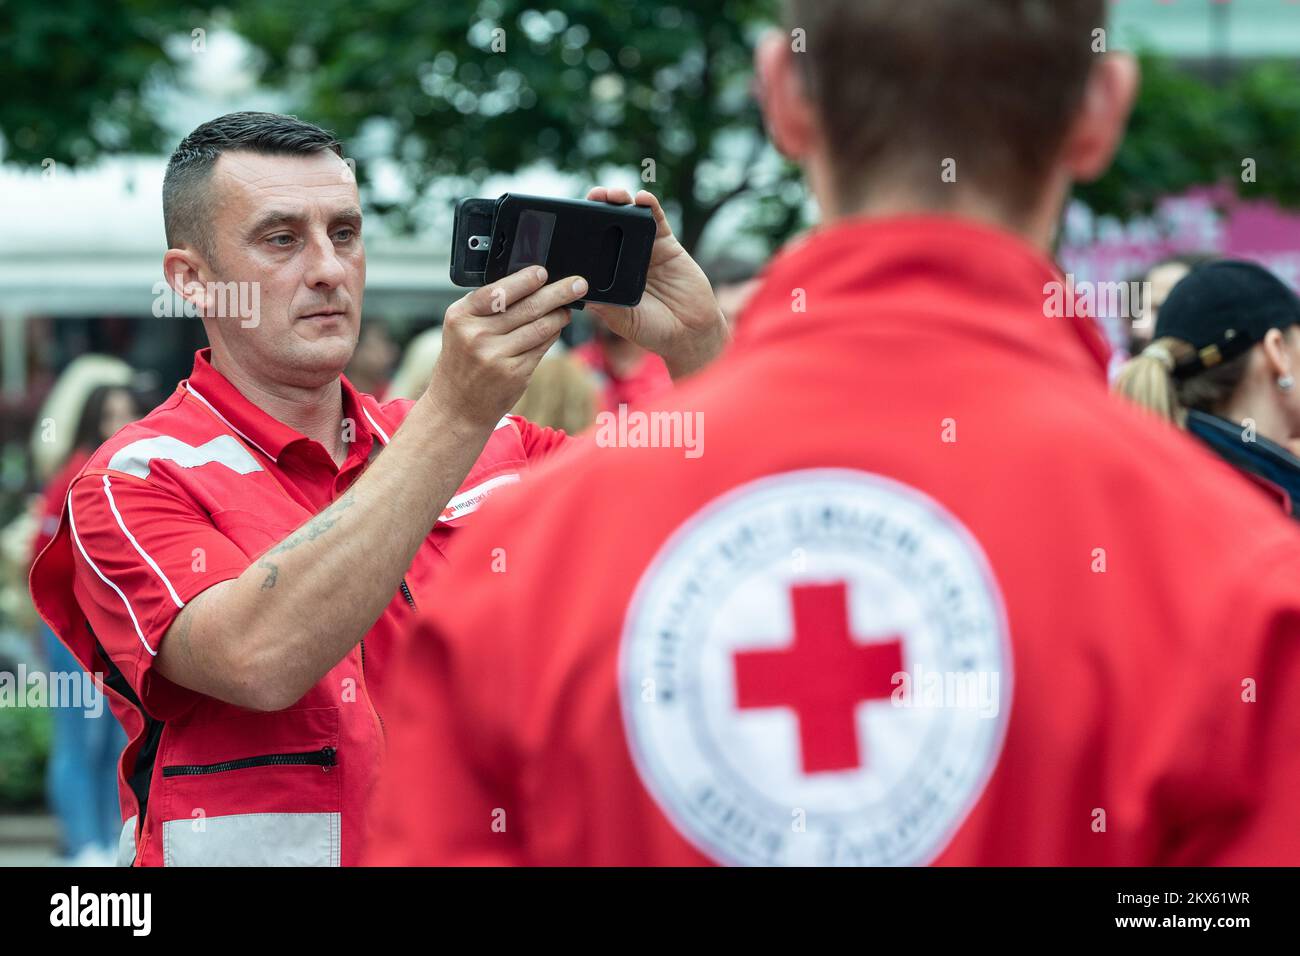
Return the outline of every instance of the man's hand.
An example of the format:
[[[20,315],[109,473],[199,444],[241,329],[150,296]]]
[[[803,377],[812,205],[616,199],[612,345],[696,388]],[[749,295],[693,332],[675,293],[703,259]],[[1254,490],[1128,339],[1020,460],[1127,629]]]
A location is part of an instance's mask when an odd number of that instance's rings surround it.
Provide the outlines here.
[[[719,355],[729,339],[728,326],[702,270],[676,238],[656,197],[644,189],[632,197],[627,190],[596,187],[587,194],[587,200],[622,205],[632,203],[650,207],[657,227],[644,293],[639,304],[631,308],[592,303],[587,307],[614,332],[662,357],[675,380],[699,370]]]
[[[546,285],[546,269],[531,265],[492,284],[474,290],[450,306],[444,316],[442,349],[428,389],[439,405],[474,425],[494,425],[520,398],[538,362],[571,320],[567,305],[585,295],[588,283],[577,275]]]

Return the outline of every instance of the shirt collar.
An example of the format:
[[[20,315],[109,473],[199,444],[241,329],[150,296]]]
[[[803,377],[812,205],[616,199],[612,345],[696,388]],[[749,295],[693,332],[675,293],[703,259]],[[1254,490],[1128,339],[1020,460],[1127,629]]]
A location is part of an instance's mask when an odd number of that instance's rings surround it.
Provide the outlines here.
[[[1066,283],[1062,272],[1047,256],[1013,233],[967,219],[939,214],[891,217],[850,217],[816,229],[786,246],[767,268],[765,279],[738,324],[738,344],[812,323],[870,321],[872,316],[856,309],[819,310],[816,303],[840,294],[858,299],[869,296],[882,312],[892,309],[940,314],[947,321],[984,321],[988,334],[1016,337],[1022,345],[1030,339],[1055,356],[1104,381],[1112,350],[1094,319],[1071,307],[1062,318],[1046,318],[1047,283]],[[792,297],[799,288],[805,291],[807,315],[792,308]]]
[[[232,429],[236,435],[270,458],[277,461],[291,443],[312,441],[293,428],[279,421],[248,400],[229,380],[211,365],[211,348],[197,350],[191,375],[179,385]],[[367,458],[376,439],[386,445],[389,432],[373,419],[360,394],[343,374],[338,378],[342,389],[343,417],[355,422],[355,439],[349,446],[348,460],[356,457]]]

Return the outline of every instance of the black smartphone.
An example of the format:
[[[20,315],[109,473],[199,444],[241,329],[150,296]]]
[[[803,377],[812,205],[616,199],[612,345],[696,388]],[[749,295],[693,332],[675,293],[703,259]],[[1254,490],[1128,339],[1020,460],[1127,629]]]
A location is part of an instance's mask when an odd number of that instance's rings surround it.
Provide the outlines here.
[[[590,288],[584,300],[626,306],[637,305],[643,293],[656,230],[652,212],[646,207],[560,199],[506,193],[496,200],[464,199],[456,205],[450,279],[459,286],[478,286],[493,282],[528,265],[543,265],[552,279],[573,275],[584,276]]]

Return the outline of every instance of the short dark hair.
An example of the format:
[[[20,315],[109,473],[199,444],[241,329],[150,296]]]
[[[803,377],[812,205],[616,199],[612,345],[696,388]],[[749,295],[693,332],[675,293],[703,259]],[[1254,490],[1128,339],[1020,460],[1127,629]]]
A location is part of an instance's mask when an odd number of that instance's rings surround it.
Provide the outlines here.
[[[1029,211],[1037,199],[1083,95],[1093,60],[1093,31],[1106,26],[1104,0],[784,0],[787,28],[804,30],[803,75],[830,147],[831,169],[841,213],[854,211],[870,198],[873,186],[901,186],[943,207],[951,202],[955,189],[971,186],[1016,220]],[[949,158],[956,160],[957,185],[941,180],[942,163]]]
[[[309,155],[326,149],[342,157],[342,145],[331,132],[292,116],[265,112],[244,111],[226,114],[200,125],[180,143],[170,158],[163,182],[163,209],[167,243],[170,248],[189,242],[210,259],[214,249],[208,229],[210,217],[207,201],[207,187],[215,162],[226,151],[242,150],[267,155]]]

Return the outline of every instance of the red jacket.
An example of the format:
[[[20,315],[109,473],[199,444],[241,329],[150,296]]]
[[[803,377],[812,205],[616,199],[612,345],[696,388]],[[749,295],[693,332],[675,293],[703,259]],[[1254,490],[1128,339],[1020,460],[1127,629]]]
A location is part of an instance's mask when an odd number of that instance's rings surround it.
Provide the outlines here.
[[[124,820],[121,860],[142,865],[338,865],[358,862],[365,831],[365,812],[381,761],[396,650],[421,602],[435,603],[452,542],[489,492],[511,482],[565,437],[512,416],[502,420],[456,496],[418,551],[398,591],[362,641],[292,707],[273,713],[254,712],[177,686],[153,666],[169,626],[186,602],[216,583],[239,576],[251,563],[345,491],[398,429],[412,404],[408,399],[379,403],[340,377],[345,425],[353,425],[347,459],[337,467],[325,449],[254,406],[211,366],[206,348],[197,353],[193,374],[145,418],[122,429],[94,453],[71,487],[54,540],[40,555],[30,577],[33,596],[40,614],[89,671],[102,674],[113,711],[131,739],[121,759],[119,788]]]
[[[1300,535],[1267,498],[1186,436],[1107,395],[1104,354],[1092,325],[1044,316],[1048,284],[1061,278],[1043,256],[1010,235],[957,219],[927,218],[842,222],[781,255],[743,319],[731,354],[651,409],[700,416],[702,450],[587,446],[493,503],[464,543],[469,558],[443,580],[457,601],[424,609],[403,670],[380,833],[370,860],[380,863],[672,864],[1300,864]],[[508,573],[493,573],[482,555],[494,547],[509,555]]]

